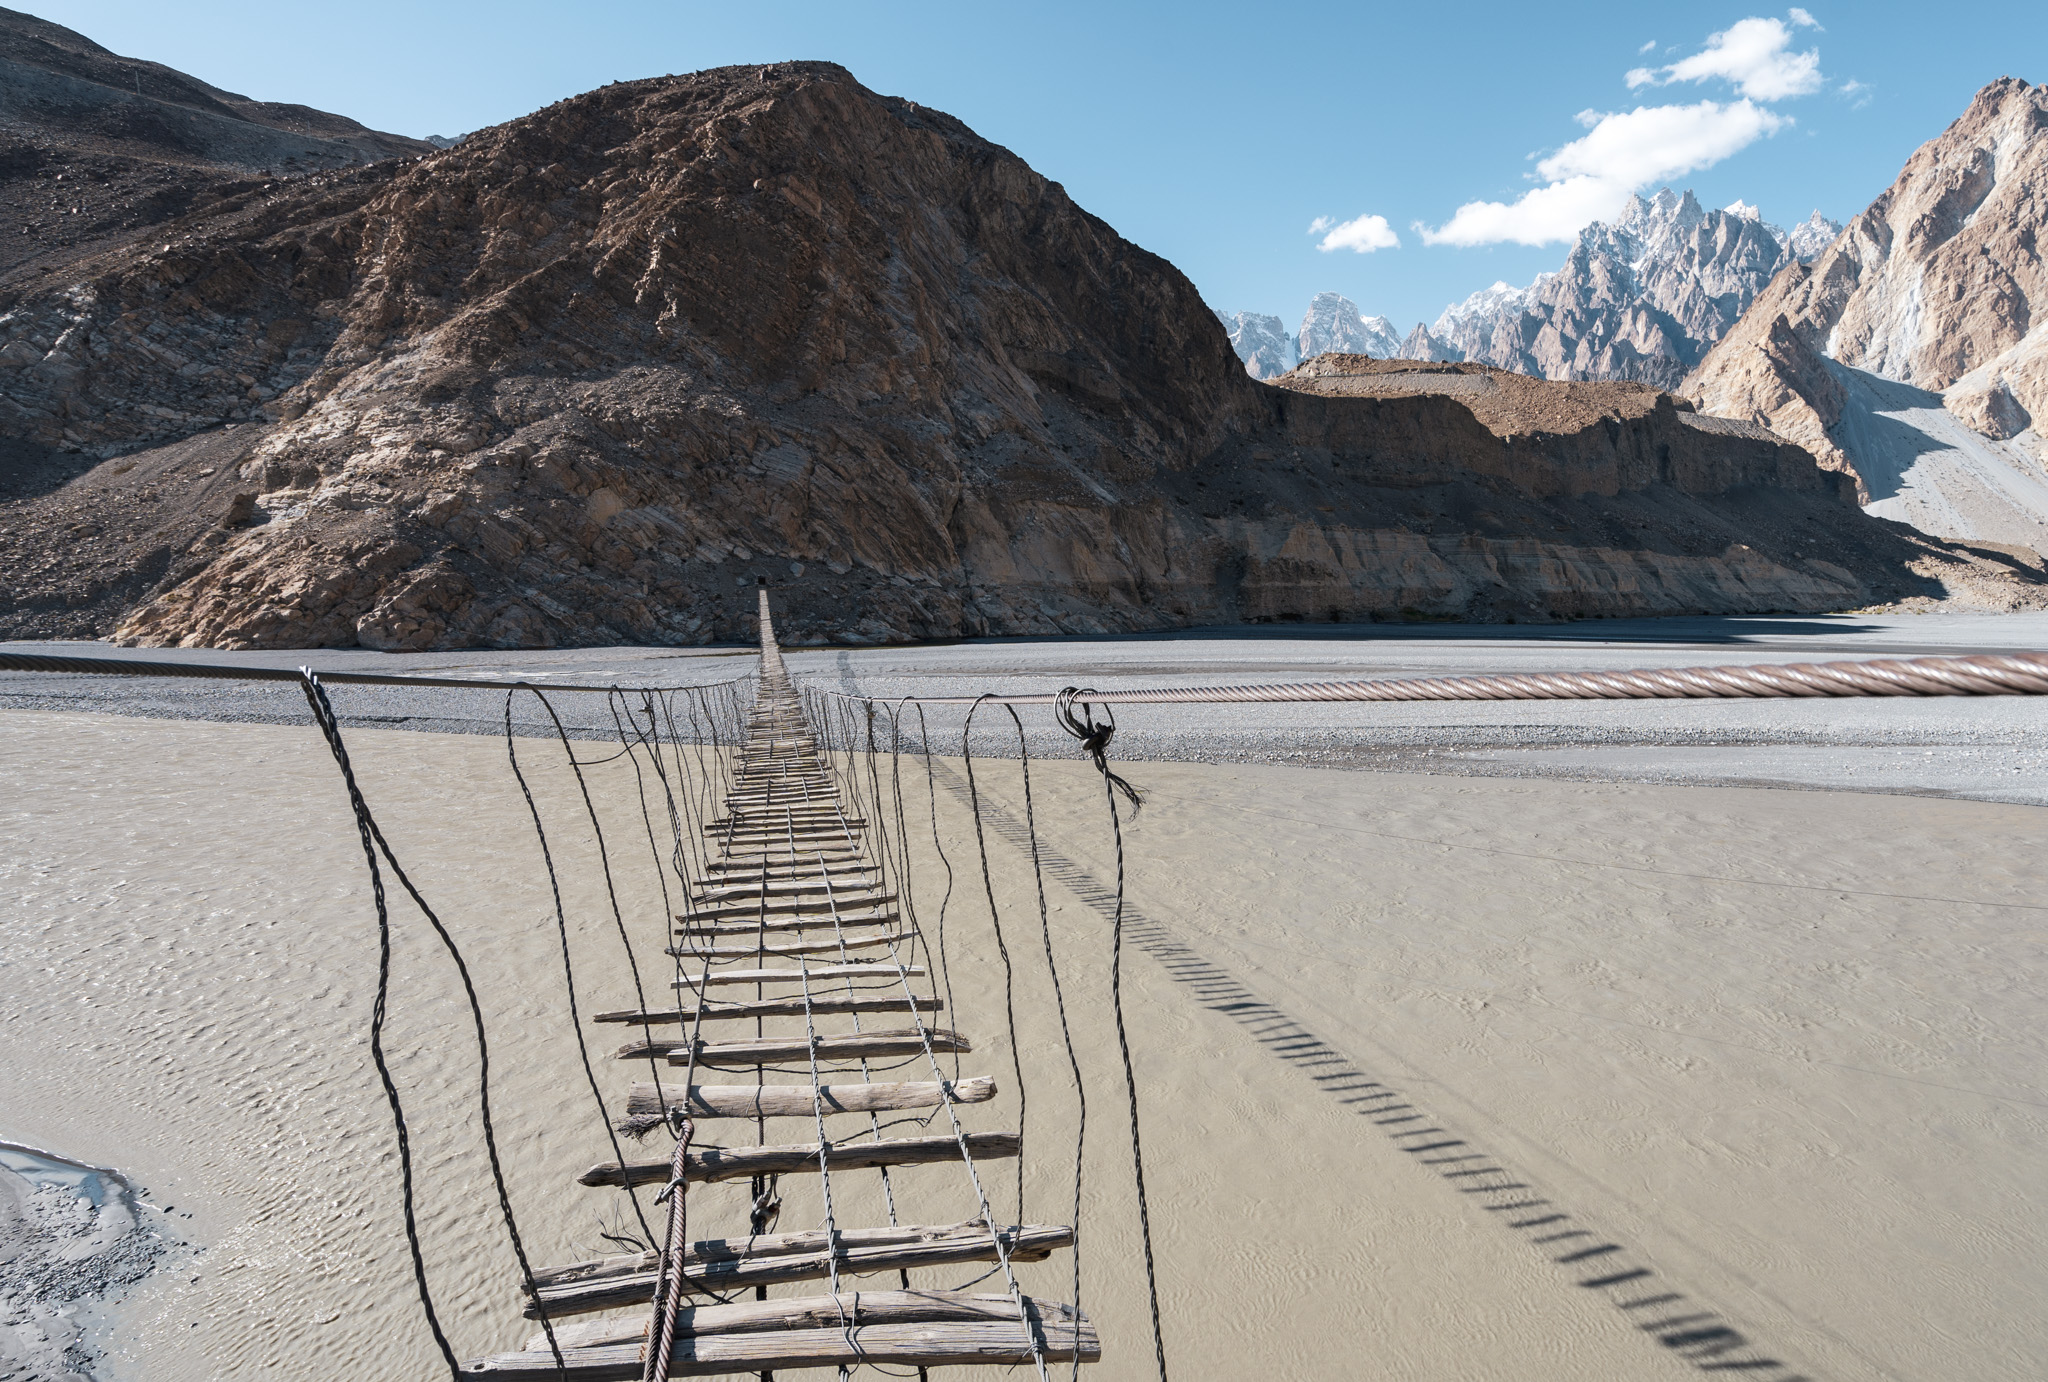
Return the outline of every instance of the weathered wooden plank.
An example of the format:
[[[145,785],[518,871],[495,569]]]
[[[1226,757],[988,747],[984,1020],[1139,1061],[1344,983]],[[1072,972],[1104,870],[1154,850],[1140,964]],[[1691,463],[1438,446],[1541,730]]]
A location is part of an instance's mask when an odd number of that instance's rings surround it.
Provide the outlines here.
[[[892,983],[903,977],[923,977],[926,972],[922,966],[893,964],[885,961],[863,963],[812,965],[802,969],[737,969],[715,970],[673,982],[675,987],[697,989],[713,986],[745,984],[819,982],[843,979],[873,979]]]
[[[896,892],[848,885],[828,897],[822,894],[748,902],[709,902],[677,914],[677,919],[697,923],[713,920],[748,920],[763,916],[829,915],[836,911],[842,914],[854,909],[869,908],[898,900]]]
[[[856,1013],[911,1012],[929,1013],[943,1010],[943,1000],[937,997],[895,998],[846,996],[813,998],[808,1008],[814,1015],[836,1015]],[[807,1009],[803,999],[778,999],[741,1002],[708,1002],[703,1009],[702,1021],[772,1017],[802,1017]],[[690,1024],[699,1020],[698,1008],[671,1008],[655,1010],[632,1010],[596,1013],[591,1020],[596,1022],[650,1025]]]
[[[828,937],[816,940],[727,946],[670,947],[666,953],[684,958],[711,959],[774,955],[792,956],[874,948],[909,940],[912,934],[905,932],[863,936]],[[672,986],[685,987],[688,981],[674,979]]]
[[[740,841],[722,845],[725,861],[749,865],[758,862],[771,862],[808,864],[814,862],[841,863],[862,861],[864,857],[855,845],[792,845],[789,841],[749,842]]]
[[[1028,1327],[1020,1321],[949,1321],[866,1325],[850,1337],[845,1327],[725,1334],[675,1340],[667,1376],[694,1377],[870,1364],[908,1367],[1023,1366],[1041,1358],[1050,1363],[1099,1361],[1100,1341],[1092,1323],[1045,1319]],[[494,1355],[466,1363],[464,1373],[566,1376],[576,1382],[635,1382],[642,1377],[644,1342],[574,1350],[564,1355],[567,1373],[558,1373],[551,1352],[537,1351]]]
[[[813,894],[840,896],[873,891],[886,885],[866,880],[857,881],[845,876],[814,874],[776,879],[756,879],[707,881],[694,892],[692,901],[718,902],[738,898],[774,897],[781,898]]]
[[[685,1291],[696,1294],[724,1294],[735,1289],[826,1278],[835,1267],[843,1275],[860,1275],[996,1260],[998,1253],[987,1227],[976,1220],[954,1226],[842,1231],[835,1251],[821,1230],[808,1235],[777,1235],[782,1242],[771,1250],[761,1248],[771,1239],[732,1239],[691,1245],[682,1268]],[[651,1300],[659,1256],[647,1253],[617,1256],[535,1272],[536,1298],[528,1298],[522,1306],[527,1318],[538,1318],[543,1307],[551,1318],[640,1304]],[[1041,1261],[1074,1242],[1071,1226],[999,1226],[1003,1251],[1016,1261]]]
[[[782,772],[744,772],[735,776],[727,801],[766,798],[805,802],[809,804],[837,801],[836,792],[829,776],[813,765],[793,766]]]
[[[845,862],[821,865],[805,860],[778,863],[752,859],[714,861],[707,865],[707,871],[720,880],[731,879],[743,881],[759,878],[814,877],[822,873],[835,878],[875,873],[878,866],[860,862]]]
[[[807,912],[774,917],[676,927],[675,934],[697,936],[747,936],[762,930],[820,930],[840,926],[861,926],[893,923],[900,919],[900,912],[891,909],[860,909],[823,914]]]
[[[780,785],[761,791],[726,797],[715,809],[742,814],[761,811],[778,811],[786,809],[841,809],[841,804],[828,785],[795,783],[785,786]]]
[[[777,1256],[813,1255],[825,1251],[834,1241],[824,1228],[817,1228],[756,1236],[692,1241],[686,1245],[684,1267],[692,1271],[705,1264],[763,1260]],[[841,1229],[836,1239],[841,1249],[862,1248],[938,1242],[988,1236],[988,1228],[979,1218],[941,1225],[893,1225]],[[651,1251],[605,1256],[557,1266],[542,1267],[533,1272],[536,1287],[547,1287],[654,1271],[659,1255]],[[1017,1226],[999,1226],[1006,1236],[1017,1231]]]
[[[688,1154],[684,1178],[691,1182],[713,1182],[756,1175],[816,1172],[820,1166],[818,1143],[798,1145],[694,1149]],[[831,1170],[948,1162],[962,1159],[959,1140],[949,1135],[826,1145],[825,1166]],[[667,1183],[671,1171],[669,1158],[641,1162],[597,1164],[578,1176],[578,1182],[589,1186]],[[977,1159],[1016,1156],[1018,1135],[1005,1132],[967,1133],[967,1152]]]
[[[714,818],[705,824],[706,830],[721,829],[734,820],[743,825],[762,822],[779,823],[789,820],[805,823],[818,821],[867,823],[865,818],[849,815],[837,799],[828,798],[820,800],[800,802],[735,802],[730,799],[725,803],[726,815]]]
[[[793,829],[781,827],[707,831],[710,843],[727,848],[742,845],[763,845],[806,850],[822,846],[857,847],[861,841],[861,826],[821,826],[809,827],[799,825]]]
[[[669,1107],[684,1106],[692,1118],[812,1116],[816,1112],[828,1114],[937,1107],[950,1098],[957,1103],[980,1103],[995,1097],[996,1085],[992,1077],[975,1077],[955,1081],[933,1082],[884,1082],[827,1084],[815,1087],[808,1085],[691,1085],[685,1105],[683,1086],[646,1081],[635,1082],[628,1090],[627,1116],[662,1116]]]
[[[858,1328],[879,1324],[991,1319],[1016,1321],[1019,1316],[1018,1302],[1007,1294],[977,1294],[939,1290],[884,1290],[682,1307],[677,1311],[675,1335],[701,1338],[722,1334],[788,1329],[831,1327],[848,1321]],[[555,1344],[565,1350],[638,1342],[650,1336],[648,1319],[611,1318],[560,1324],[554,1330]],[[1076,1312],[1070,1306],[1025,1297],[1025,1306],[1036,1317],[1071,1321]],[[546,1332],[536,1332],[524,1344],[525,1351],[547,1350],[550,1345]]]
[[[726,1043],[698,1043],[697,1064],[714,1068],[739,1068],[807,1059],[810,1047],[804,1037],[778,1037]],[[919,1055],[925,1050],[924,1041],[914,1029],[893,1029],[818,1037],[818,1056],[825,1060]],[[616,1054],[619,1059],[643,1059],[651,1055],[666,1059],[670,1065],[685,1066],[691,1062],[690,1044],[686,1039],[638,1041],[621,1047]],[[969,1041],[955,1032],[930,1028],[925,1034],[933,1053],[966,1053],[973,1049]]]

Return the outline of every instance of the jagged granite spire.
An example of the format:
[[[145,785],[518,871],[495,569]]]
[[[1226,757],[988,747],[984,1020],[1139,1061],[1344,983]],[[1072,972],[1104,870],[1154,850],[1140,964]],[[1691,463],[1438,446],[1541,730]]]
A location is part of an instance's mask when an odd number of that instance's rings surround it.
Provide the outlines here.
[[[1791,234],[1765,222],[1756,208],[1740,201],[1723,211],[1703,208],[1693,194],[1664,188],[1648,197],[1633,195],[1613,222],[1595,222],[1581,230],[1562,268],[1520,289],[1501,282],[1446,310],[1433,327],[1434,334],[1469,359],[1553,379],[1633,379],[1672,388],[1735,323],[1773,277],[1788,264],[1815,253],[1841,229],[1818,214]]]

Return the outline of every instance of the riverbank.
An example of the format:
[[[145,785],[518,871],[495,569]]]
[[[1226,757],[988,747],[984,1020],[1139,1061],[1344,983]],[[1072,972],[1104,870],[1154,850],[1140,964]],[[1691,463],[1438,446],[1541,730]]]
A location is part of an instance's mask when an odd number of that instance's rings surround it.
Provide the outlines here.
[[[2034,1303],[2048,1290],[2048,1225],[2037,1172],[2048,1146],[2042,813],[2029,807],[1894,796],[1459,778],[1157,763],[1130,770],[1151,799],[1125,838],[1130,877],[1126,999],[1136,1051],[1168,1336],[1182,1375],[1397,1376],[1597,1382],[1694,1376],[1701,1347],[1646,1330],[1624,1287],[1583,1284],[1634,1271],[1791,1377],[2027,1379],[2048,1338]],[[391,1133],[365,1042],[377,950],[358,843],[327,753],[310,729],[35,712],[0,712],[0,795],[11,847],[1,859],[0,978],[18,999],[0,1019],[0,1103],[20,1140],[127,1174],[193,1217],[191,1270],[156,1273],[131,1291],[101,1379],[424,1375],[434,1367],[398,1228]],[[400,857],[466,947],[491,1020],[497,1124],[528,1245],[540,1262],[594,1255],[629,1217],[616,1197],[569,1183],[609,1152],[576,1061],[547,883],[501,741],[361,729],[350,735],[365,791]],[[1085,764],[1037,765],[1053,927],[1090,1092],[1082,1300],[1105,1334],[1104,1382],[1147,1377],[1149,1348],[1107,986],[1103,897],[1116,861]],[[399,915],[389,1045],[418,1141],[423,1239],[445,1322],[466,1353],[501,1349],[526,1336],[472,1112],[476,1069],[458,993],[423,926]],[[947,924],[958,1013],[972,1015],[973,1069],[1006,1085],[970,1126],[1014,1125],[997,961],[954,764],[940,763],[939,832],[958,878]],[[521,750],[561,870],[584,1011],[631,1002],[622,956],[573,781],[543,742]],[[1027,981],[1017,1000],[1030,1089],[1026,1218],[1067,1222],[1075,1122],[1048,991]],[[616,854],[624,913],[644,954],[659,946],[661,905],[625,766],[588,769]],[[1417,1126],[1508,1169],[1550,1207],[1518,1218],[1410,1149]],[[992,816],[990,866],[1014,945],[1038,943],[1027,858]],[[692,1225],[733,1224],[743,1186],[692,1191]],[[915,1168],[897,1193],[944,1207],[958,1170]],[[983,799],[1019,819],[1014,761],[980,769]],[[1423,1124],[1379,1122],[1364,1083],[1396,1091]],[[1070,1261],[1027,1268],[1027,1289],[1067,1298]],[[808,1226],[816,1194],[786,1181],[785,1229]],[[920,881],[942,884],[936,856],[918,843]],[[851,1183],[841,1217],[879,1213]],[[605,1088],[620,1093],[632,1072],[600,1061]]]

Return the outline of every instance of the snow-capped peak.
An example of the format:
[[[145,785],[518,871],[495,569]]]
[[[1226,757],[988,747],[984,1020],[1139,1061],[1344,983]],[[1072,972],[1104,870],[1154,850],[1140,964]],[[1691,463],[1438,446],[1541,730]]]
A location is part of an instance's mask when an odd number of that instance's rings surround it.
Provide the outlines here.
[[[1216,314],[1228,333],[1234,349],[1253,378],[1270,378],[1292,369],[1298,361],[1295,338],[1287,332],[1281,319],[1275,316],[1248,312],[1225,313],[1219,310]]]
[[[1298,357],[1305,360],[1324,353],[1334,352],[1368,355],[1377,358],[1392,358],[1398,354],[1402,339],[1390,321],[1383,316],[1365,317],[1352,301],[1335,292],[1323,292],[1314,297],[1302,321],[1298,336]]]
[[[1782,237],[1788,252],[1800,262],[1810,262],[1829,246],[1842,232],[1842,225],[1823,216],[1816,208],[1807,220],[1798,224]]]
[[[1539,273],[1529,287],[1517,287],[1504,281],[1497,281],[1489,287],[1476,291],[1460,302],[1447,306],[1430,329],[1440,336],[1462,322],[1492,315],[1519,307],[1555,276],[1554,272]]]

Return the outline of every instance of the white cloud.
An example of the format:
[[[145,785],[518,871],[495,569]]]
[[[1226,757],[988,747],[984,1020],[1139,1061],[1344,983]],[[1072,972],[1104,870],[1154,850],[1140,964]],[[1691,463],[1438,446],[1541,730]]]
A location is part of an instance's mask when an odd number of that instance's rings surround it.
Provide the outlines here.
[[[1652,52],[1657,46],[1657,41],[1653,39],[1642,44],[1638,51],[1639,56]]]
[[[1788,12],[1789,17],[1797,27],[1811,27],[1821,32],[1825,32],[1825,28],[1805,9],[1798,7],[1793,7]]]
[[[1659,69],[1637,68],[1625,74],[1628,87],[1726,79],[1744,98],[1771,101],[1817,92],[1824,83],[1817,49],[1802,53],[1790,51],[1792,31],[1782,19],[1750,17],[1711,35],[1702,51]],[[1817,25],[1802,9],[1791,12],[1795,26]]]
[[[1460,206],[1449,222],[1438,228],[1417,226],[1425,243],[1469,246],[1507,241],[1531,246],[1567,241],[1591,221],[1613,219],[1632,192],[1651,183],[1676,178],[1715,164],[1761,138],[1787,127],[1793,122],[1747,99],[1726,104],[1704,101],[1688,106],[1641,107],[1621,113],[1581,112],[1579,119],[1589,132],[1538,163],[1537,172],[1548,183],[1511,203],[1473,202]]]
[[[1311,224],[1310,233],[1328,231],[1316,248],[1325,253],[1345,248],[1360,253],[1398,247],[1401,241],[1384,216],[1368,214],[1340,224],[1332,224],[1330,217],[1319,217]]]
[[[1774,134],[1791,121],[1746,99],[1723,105],[1707,100],[1688,106],[1641,107],[1622,113],[1582,112],[1579,118],[1590,132],[1537,163],[1538,175],[1553,182],[1584,176],[1636,186],[1680,176],[1717,163],[1765,135]]]
[[[1850,99],[1852,109],[1860,109],[1870,104],[1873,98],[1873,89],[1870,84],[1854,79],[1849,79],[1838,88],[1839,94]]]

